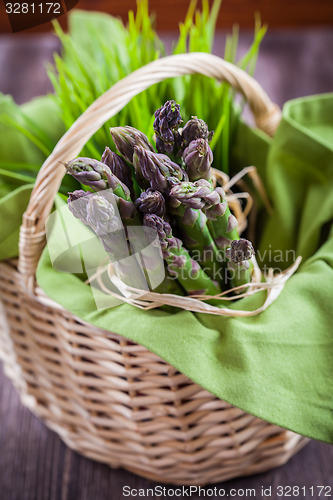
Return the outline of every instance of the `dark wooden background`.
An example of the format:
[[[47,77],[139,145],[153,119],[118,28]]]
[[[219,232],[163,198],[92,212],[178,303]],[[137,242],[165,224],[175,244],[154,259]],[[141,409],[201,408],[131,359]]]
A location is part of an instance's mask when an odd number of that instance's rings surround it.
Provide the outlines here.
[[[132,488],[151,488],[155,484],[122,470],[113,470],[102,464],[93,462],[80,456],[65,446],[60,439],[20,404],[18,395],[3,374],[0,366],[0,500],[117,500],[123,498],[122,489],[126,484]],[[310,30],[270,32],[263,43],[255,76],[273,99],[281,105],[288,99],[302,95],[333,90],[333,67],[332,63],[333,29],[319,28]],[[52,52],[59,49],[56,39],[49,35],[2,35],[0,39],[0,91],[12,94],[16,101],[20,103],[51,90],[43,65],[52,58]],[[306,486],[306,495],[297,497],[311,499],[320,498],[317,491],[312,497],[310,486],[331,485],[333,498],[333,445],[312,441],[285,465],[269,472],[252,477],[236,479],[219,485],[229,492],[231,488],[256,488],[258,498],[262,498],[261,487],[272,487],[272,499],[286,498],[277,495],[277,486]],[[250,41],[250,35],[245,32],[240,36],[240,52],[244,51]],[[220,33],[216,38],[215,53],[222,54],[224,34]],[[192,500],[198,500],[199,495],[192,495]],[[165,40],[170,46],[170,36]]]
[[[333,25],[333,0],[223,0],[223,5],[218,18],[218,28],[229,28],[236,22],[242,27],[253,27],[255,13],[259,12],[263,21],[271,27],[297,27]],[[190,0],[149,0],[150,10],[156,14],[158,30],[174,30],[178,28],[179,21],[184,19],[189,5]],[[128,10],[136,10],[136,0],[78,0],[76,7],[84,9],[106,12],[119,17],[126,21],[128,17]],[[4,5],[8,0],[0,0],[0,32],[11,32],[10,25],[6,15]],[[39,27],[31,29],[28,32],[48,31],[51,25],[47,23]],[[61,25],[66,26],[66,16],[61,16]],[[66,12],[66,3],[62,0],[62,4]],[[210,5],[214,0],[209,0]],[[198,0],[198,6],[202,2]]]

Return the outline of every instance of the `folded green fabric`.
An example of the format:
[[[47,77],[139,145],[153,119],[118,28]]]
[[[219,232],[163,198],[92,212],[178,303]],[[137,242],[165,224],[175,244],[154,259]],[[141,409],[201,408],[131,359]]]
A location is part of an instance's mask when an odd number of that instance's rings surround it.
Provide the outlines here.
[[[332,138],[333,94],[293,101],[284,106],[282,122],[273,140],[269,140],[262,134],[240,123],[234,136],[232,164],[235,170],[251,164],[256,164],[265,183],[275,210],[270,218],[261,212],[259,222],[260,241],[257,254],[260,264],[284,269],[298,256],[302,254],[303,262],[296,274],[290,278],[278,299],[265,311],[257,316],[246,318],[229,318],[179,311],[173,314],[160,310],[142,311],[126,304],[109,309],[97,310],[91,288],[83,283],[77,275],[60,273],[52,267],[48,250],[44,250],[37,272],[37,280],[47,295],[87,322],[122,335],[147,347],[213,394],[261,418],[310,437],[333,443],[333,338],[332,334],[333,272],[333,147]],[[247,310],[260,306],[266,296],[262,293],[242,299],[230,307]]]
[[[36,98],[21,106],[16,105],[11,96],[0,94],[0,198],[11,192],[17,187],[34,182],[36,176],[41,165],[53,149],[57,142],[64,133],[65,129],[57,106],[52,96],[45,96]]]
[[[267,248],[270,244],[273,251],[279,250],[284,252],[290,249],[294,249],[297,255],[302,255],[304,260],[311,256],[322,242],[326,240],[332,225],[333,213],[333,136],[333,100],[331,95],[294,100],[284,106],[283,121],[272,143],[269,154],[266,172],[267,178],[267,186],[273,202],[275,213],[269,220],[265,229],[260,248]],[[292,253],[289,251],[289,258],[285,262],[288,266],[292,261]]]
[[[44,153],[16,127],[11,124],[15,122],[18,127],[37,127],[50,136],[55,143],[64,131],[56,106],[51,98],[47,96],[34,99],[20,107],[16,105],[11,97],[0,93],[0,216],[1,220],[0,229],[0,260],[17,257],[18,253],[18,244],[19,230],[22,220],[22,216],[28,204],[34,179],[38,170],[46,157],[46,152]],[[11,123],[6,123],[9,117]]]

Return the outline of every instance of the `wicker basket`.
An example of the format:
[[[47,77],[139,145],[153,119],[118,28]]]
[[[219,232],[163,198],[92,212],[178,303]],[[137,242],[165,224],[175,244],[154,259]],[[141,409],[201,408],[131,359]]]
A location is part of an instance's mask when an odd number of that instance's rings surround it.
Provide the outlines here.
[[[0,349],[6,372],[20,393],[22,402],[62,438],[68,446],[88,457],[108,464],[113,467],[123,467],[147,478],[168,483],[202,485],[260,472],[284,463],[306,443],[307,439],[263,421],[211,395],[168,364],[142,346],[128,341],[119,335],[104,331],[85,323],[45,296],[36,283],[35,272],[45,241],[45,222],[65,171],[59,163],[76,156],[87,141],[103,123],[113,116],[136,94],[163,79],[187,74],[198,73],[226,81],[246,97],[258,127],[272,136],[280,120],[280,112],[254,80],[238,68],[212,55],[198,53],[168,57],[151,63],[120,81],[90,106],[59,142],[39,173],[21,228],[19,260],[0,263],[0,295],[6,320],[1,322]]]

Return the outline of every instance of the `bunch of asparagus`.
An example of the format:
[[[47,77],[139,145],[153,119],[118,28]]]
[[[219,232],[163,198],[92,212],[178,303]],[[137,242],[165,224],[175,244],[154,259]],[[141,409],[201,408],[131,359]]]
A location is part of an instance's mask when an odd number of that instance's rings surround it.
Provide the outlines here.
[[[158,291],[191,295],[215,295],[228,288],[247,284],[251,279],[253,268],[251,258],[254,253],[252,244],[247,239],[240,239],[235,216],[230,212],[223,189],[219,187],[214,188],[211,171],[213,156],[209,143],[213,135],[204,121],[194,116],[182,127],[183,122],[178,104],[172,100],[167,102],[154,113],[155,148],[141,131],[129,126],[111,128],[110,132],[118,154],[106,147],[100,160],[80,157],[66,163],[67,172],[92,191],[80,190],[69,193],[68,205],[74,216],[89,226],[98,236],[114,262],[118,262],[124,254],[116,235],[117,229],[125,231],[129,251],[133,253],[135,245],[129,236],[131,226],[141,226],[150,234],[154,234],[158,239],[165,265],[165,279]],[[151,270],[158,264],[152,259],[147,265]]]

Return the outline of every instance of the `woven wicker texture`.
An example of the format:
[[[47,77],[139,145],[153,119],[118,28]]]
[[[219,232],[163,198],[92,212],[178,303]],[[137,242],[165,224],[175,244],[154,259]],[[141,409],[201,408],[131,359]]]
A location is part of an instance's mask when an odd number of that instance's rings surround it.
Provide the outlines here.
[[[156,61],[128,76],[99,98],[77,121],[61,140],[40,171],[21,229],[19,266],[14,262],[0,263],[0,294],[5,317],[0,330],[0,352],[6,371],[21,395],[22,402],[62,437],[70,447],[93,459],[104,462],[113,467],[122,467],[154,480],[177,484],[203,485],[242,475],[253,474],[283,464],[306,443],[307,439],[263,421],[214,397],[148,350],[117,335],[86,324],[50,300],[36,285],[34,274],[45,240],[44,225],[65,170],[58,162],[68,160],[78,154],[84,144],[95,131],[140,91],[167,77],[193,73],[201,73],[229,82],[246,96],[259,126],[267,132],[274,133],[281,113],[254,80],[240,70],[218,58],[207,54],[192,54],[171,57]]]

